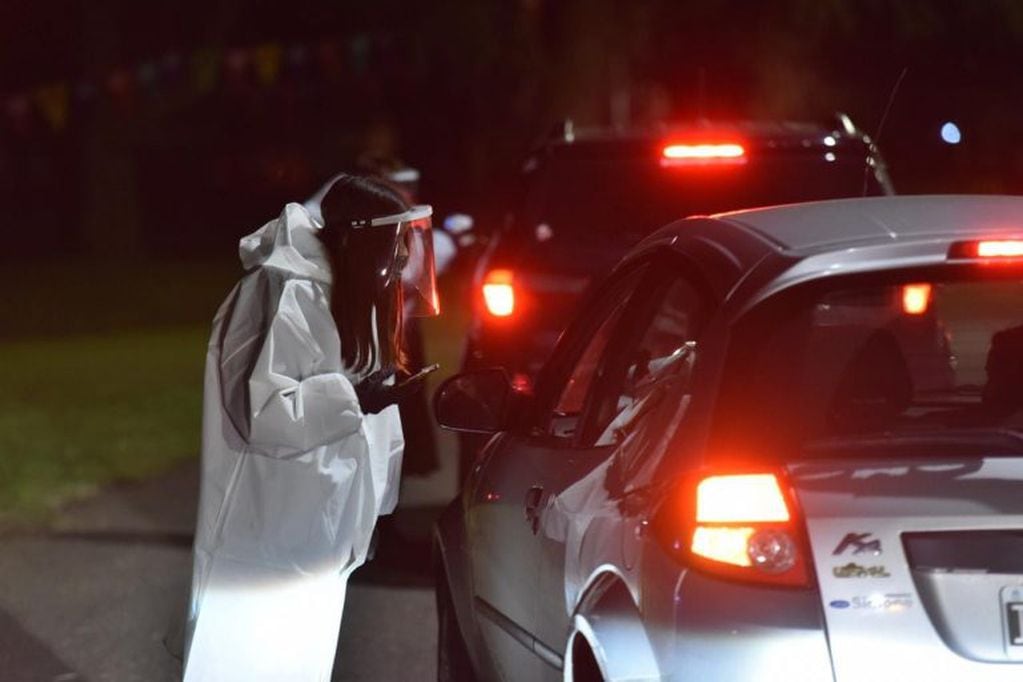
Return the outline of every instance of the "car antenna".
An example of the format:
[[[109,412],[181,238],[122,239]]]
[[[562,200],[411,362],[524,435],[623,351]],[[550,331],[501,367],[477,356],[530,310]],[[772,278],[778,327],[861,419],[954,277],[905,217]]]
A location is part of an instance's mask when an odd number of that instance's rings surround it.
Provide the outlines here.
[[[908,73],[909,67],[904,66],[891,91],[877,128],[876,133],[872,138],[868,138],[868,156],[865,163],[862,196],[866,197],[868,187],[869,175],[873,159],[873,155],[877,150],[877,146],[884,129],[884,127],[902,83]]]

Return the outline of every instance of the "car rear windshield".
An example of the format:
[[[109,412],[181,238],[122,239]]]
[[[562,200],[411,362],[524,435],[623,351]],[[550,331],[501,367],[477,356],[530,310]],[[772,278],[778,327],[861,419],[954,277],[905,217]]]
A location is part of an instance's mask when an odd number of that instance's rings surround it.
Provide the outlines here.
[[[777,204],[858,196],[864,193],[875,195],[883,192],[871,173],[867,178],[863,156],[846,151],[844,158],[824,153],[779,153],[750,157],[745,164],[721,163],[661,167],[658,158],[552,158],[536,171],[526,193],[524,208],[516,220],[520,233],[556,249],[559,244],[569,249],[609,242],[631,244],[665,224],[683,217]]]
[[[995,280],[945,279],[938,281],[899,278],[890,282],[788,295],[754,313],[737,329],[720,404],[719,449],[741,456],[768,450],[785,457],[813,458],[884,455],[891,452],[904,455],[1023,454],[1023,278],[1001,277]]]

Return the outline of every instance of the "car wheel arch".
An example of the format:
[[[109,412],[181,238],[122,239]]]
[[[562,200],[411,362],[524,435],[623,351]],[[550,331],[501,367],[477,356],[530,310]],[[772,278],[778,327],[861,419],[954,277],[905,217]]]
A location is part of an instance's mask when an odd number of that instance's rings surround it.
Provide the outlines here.
[[[579,652],[580,638],[585,642],[585,646],[592,655],[602,679],[607,682],[618,680],[659,680],[661,676],[652,647],[643,625],[639,609],[623,577],[617,570],[609,567],[591,578],[578,603],[572,622],[572,629],[565,648],[563,679],[567,682],[590,682],[584,679],[576,679],[575,662]]]

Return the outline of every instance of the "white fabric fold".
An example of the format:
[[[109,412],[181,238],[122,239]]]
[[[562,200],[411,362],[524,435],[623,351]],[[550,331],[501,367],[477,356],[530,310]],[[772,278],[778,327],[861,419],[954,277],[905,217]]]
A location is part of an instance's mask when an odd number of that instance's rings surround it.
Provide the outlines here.
[[[299,204],[288,204],[279,217],[240,241],[241,258],[247,272],[216,314],[206,362],[200,499],[194,553],[193,581],[186,631],[185,682],[273,680],[303,682],[330,679],[348,575],[365,561],[377,515],[392,511],[397,501],[398,475],[404,443],[396,406],[375,414],[362,414],[353,386],[358,379],[342,367],[339,337],[329,306],[331,282],[329,266],[316,232],[320,227]]]

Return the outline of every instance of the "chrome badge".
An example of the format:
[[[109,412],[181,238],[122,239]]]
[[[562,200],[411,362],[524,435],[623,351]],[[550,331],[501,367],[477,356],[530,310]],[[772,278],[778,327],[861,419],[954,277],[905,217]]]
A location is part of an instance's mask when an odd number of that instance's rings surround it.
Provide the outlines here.
[[[855,555],[868,553],[874,556],[878,556],[882,554],[881,540],[875,538],[871,539],[872,533],[847,533],[833,551],[833,556],[838,556],[843,554],[852,547],[853,553]]]

